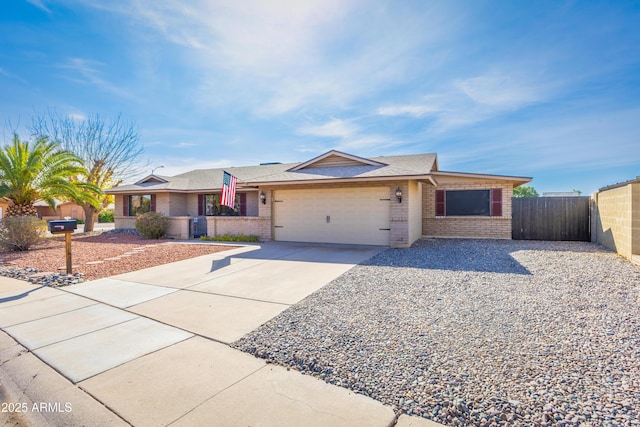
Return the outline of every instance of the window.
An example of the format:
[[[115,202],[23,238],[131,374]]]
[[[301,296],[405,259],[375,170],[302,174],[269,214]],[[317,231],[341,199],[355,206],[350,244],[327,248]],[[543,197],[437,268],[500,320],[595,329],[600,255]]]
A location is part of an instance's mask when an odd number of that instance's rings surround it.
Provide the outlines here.
[[[128,216],[135,216],[152,211],[152,195],[130,195],[128,198]]]
[[[217,193],[215,194],[200,194],[198,200],[198,214],[208,216],[246,216],[246,193],[236,193],[235,202],[235,209],[228,208],[230,207],[220,205],[221,193]]]
[[[498,188],[497,189],[475,190],[436,190],[436,216],[502,216],[502,189]]]

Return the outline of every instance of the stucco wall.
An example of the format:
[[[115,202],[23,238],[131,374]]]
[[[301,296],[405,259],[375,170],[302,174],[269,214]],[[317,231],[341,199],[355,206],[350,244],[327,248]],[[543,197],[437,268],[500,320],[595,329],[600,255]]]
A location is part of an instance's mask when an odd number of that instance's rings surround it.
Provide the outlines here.
[[[592,240],[601,244],[617,252],[628,259],[632,259],[634,255],[640,255],[640,182],[599,192],[594,195],[595,207],[592,229]]]
[[[513,188],[510,183],[497,180],[488,180],[460,177],[437,177],[438,186],[423,184],[423,227],[422,232],[425,237],[457,237],[480,238],[512,239],[512,205],[511,200],[513,193]],[[436,217],[435,204],[435,190],[456,190],[491,189],[494,188],[502,188],[502,216],[497,217],[479,216],[454,216]]]
[[[60,218],[64,218],[69,217],[73,219],[79,219],[84,221],[85,219],[84,209],[80,206],[76,204],[72,203],[64,203],[66,204],[61,204],[57,206],[56,210],[56,214],[58,214]]]

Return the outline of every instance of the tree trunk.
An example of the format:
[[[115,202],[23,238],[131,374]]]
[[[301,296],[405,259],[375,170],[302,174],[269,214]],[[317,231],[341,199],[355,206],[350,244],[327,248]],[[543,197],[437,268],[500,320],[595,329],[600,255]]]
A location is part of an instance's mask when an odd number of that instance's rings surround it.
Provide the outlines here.
[[[94,230],[94,224],[96,220],[97,216],[97,211],[95,207],[89,204],[83,204],[83,209],[85,216],[84,232],[90,232]]]
[[[21,205],[10,203],[7,209],[6,216],[36,216],[37,218],[38,213],[36,208],[31,204],[25,204]]]

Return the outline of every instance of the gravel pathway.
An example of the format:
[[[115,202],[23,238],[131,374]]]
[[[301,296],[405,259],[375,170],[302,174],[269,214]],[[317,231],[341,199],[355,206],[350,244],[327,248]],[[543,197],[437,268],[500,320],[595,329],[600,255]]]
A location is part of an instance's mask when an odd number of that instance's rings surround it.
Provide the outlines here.
[[[448,425],[545,425],[589,426],[594,425],[640,426],[640,268],[591,243],[432,239],[420,241],[410,249],[390,249],[356,267],[233,345],[237,348],[369,396],[394,407],[397,412],[418,415]]]

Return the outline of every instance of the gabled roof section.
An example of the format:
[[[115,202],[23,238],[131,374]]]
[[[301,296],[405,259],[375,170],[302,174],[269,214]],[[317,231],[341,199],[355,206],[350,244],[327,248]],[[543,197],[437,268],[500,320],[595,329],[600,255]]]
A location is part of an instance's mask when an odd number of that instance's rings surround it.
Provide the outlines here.
[[[152,174],[151,174],[142,179],[135,183],[135,185],[150,184],[162,183],[166,183],[170,181],[162,177]]]
[[[358,166],[387,166],[387,164],[369,159],[345,153],[336,150],[332,150],[312,159],[297,165],[287,171],[292,172],[308,169],[333,167]]]
[[[238,178],[238,188],[255,190],[259,185],[284,185],[328,182],[365,181],[377,181],[407,179],[416,179],[434,181],[431,174],[437,170],[437,157],[434,153],[363,158],[333,150],[311,160],[301,163],[273,164],[194,170],[173,176],[150,175],[133,184],[119,186],[106,190],[106,194],[142,194],[168,192],[193,193],[218,192],[222,188],[223,174],[225,170]]]

